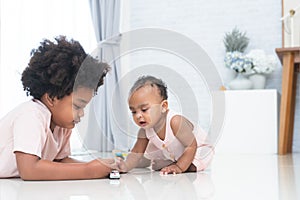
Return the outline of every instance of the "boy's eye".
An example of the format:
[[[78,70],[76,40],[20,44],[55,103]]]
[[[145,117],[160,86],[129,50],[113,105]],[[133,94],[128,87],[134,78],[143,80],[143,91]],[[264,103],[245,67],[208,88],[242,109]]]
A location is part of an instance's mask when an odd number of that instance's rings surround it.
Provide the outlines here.
[[[131,111],[132,114],[136,114],[136,111]]]
[[[81,109],[81,107],[77,105],[73,104],[74,109],[77,110]]]

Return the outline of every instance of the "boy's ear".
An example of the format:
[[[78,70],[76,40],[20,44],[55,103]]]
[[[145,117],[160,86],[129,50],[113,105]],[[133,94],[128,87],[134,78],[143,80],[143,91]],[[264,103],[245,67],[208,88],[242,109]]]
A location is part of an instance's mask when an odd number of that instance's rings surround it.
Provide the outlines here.
[[[54,104],[54,98],[51,98],[48,93],[45,93],[45,98],[46,102],[49,106],[53,106]]]
[[[167,100],[163,100],[162,105],[162,112],[165,113],[168,109],[168,101]]]

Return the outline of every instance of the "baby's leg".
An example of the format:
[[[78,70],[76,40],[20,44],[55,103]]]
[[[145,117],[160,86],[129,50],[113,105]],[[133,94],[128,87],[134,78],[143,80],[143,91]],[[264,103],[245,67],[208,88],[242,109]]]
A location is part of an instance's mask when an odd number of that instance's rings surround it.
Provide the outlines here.
[[[158,171],[165,167],[170,165],[174,163],[172,160],[168,160],[158,159],[159,160],[154,160],[152,164],[152,170]]]
[[[151,165],[151,161],[143,156],[139,161],[138,165],[135,167],[140,168],[145,168],[150,166]]]
[[[192,163],[191,164],[187,170],[184,172],[196,172],[197,170],[196,166]]]

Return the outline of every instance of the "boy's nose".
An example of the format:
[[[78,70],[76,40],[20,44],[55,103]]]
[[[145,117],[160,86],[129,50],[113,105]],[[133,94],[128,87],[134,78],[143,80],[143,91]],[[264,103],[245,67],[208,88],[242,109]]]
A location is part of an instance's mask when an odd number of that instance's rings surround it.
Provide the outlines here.
[[[83,110],[79,110],[78,112],[78,116],[81,117],[85,116],[84,115],[84,111]]]

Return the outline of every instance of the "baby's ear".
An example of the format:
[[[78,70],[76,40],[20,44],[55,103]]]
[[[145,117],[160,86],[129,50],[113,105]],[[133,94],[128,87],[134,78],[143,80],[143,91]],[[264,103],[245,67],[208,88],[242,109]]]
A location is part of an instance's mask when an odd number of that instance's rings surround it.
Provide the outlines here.
[[[165,113],[168,109],[168,101],[167,100],[163,100],[162,105],[162,112]]]

